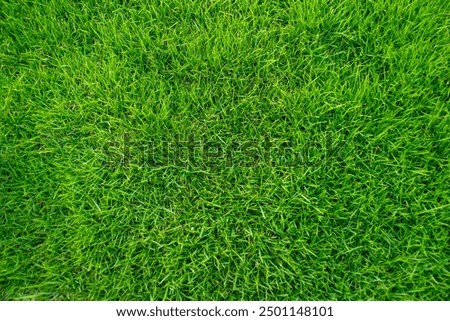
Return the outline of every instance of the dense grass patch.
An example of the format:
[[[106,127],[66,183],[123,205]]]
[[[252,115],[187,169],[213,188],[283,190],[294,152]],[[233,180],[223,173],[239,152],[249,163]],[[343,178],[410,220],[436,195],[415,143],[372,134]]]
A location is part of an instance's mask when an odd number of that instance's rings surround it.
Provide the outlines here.
[[[214,0],[130,1],[0,1],[0,299],[73,300],[244,300],[446,300],[450,292],[450,4],[449,0],[299,1]],[[141,142],[163,142],[189,137],[224,143],[271,140],[305,147],[305,142],[331,140],[332,146],[339,146],[338,158],[330,159],[328,148],[309,148],[316,162],[291,166],[269,162],[202,165],[178,163],[162,165],[139,159]],[[128,147],[127,163],[111,162],[104,146],[114,147],[116,157]]]

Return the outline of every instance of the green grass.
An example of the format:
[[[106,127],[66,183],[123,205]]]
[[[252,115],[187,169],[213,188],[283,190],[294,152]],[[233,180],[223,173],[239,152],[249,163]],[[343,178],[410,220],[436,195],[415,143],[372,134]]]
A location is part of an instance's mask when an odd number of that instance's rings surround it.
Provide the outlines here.
[[[0,300],[450,300],[450,4],[449,0],[297,1],[216,0],[128,1],[0,1]],[[322,141],[327,135],[340,146],[338,162],[329,159],[328,151],[318,148],[308,149],[318,161],[314,166],[259,163],[253,166],[219,164],[214,166],[173,164],[158,167],[151,161],[138,161],[140,142],[166,142],[179,135],[229,144],[233,141],[260,141],[265,137],[299,146],[308,141]],[[112,142],[122,145],[126,133],[131,145],[129,164],[105,162],[104,146]]]

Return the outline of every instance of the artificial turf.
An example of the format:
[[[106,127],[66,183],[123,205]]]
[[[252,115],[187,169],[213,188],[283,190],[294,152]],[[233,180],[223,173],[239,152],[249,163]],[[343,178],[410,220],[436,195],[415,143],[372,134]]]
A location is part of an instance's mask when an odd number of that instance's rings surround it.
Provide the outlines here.
[[[449,0],[297,1],[212,0],[130,1],[0,1],[0,300],[450,300],[450,4]],[[175,141],[195,137],[201,147],[211,141],[216,144],[206,162],[177,160],[172,147],[150,155],[148,144],[161,145]],[[285,164],[285,155],[276,148],[264,162],[255,143],[269,141],[303,150],[309,161]],[[236,153],[224,163],[220,148],[252,141],[246,153]]]

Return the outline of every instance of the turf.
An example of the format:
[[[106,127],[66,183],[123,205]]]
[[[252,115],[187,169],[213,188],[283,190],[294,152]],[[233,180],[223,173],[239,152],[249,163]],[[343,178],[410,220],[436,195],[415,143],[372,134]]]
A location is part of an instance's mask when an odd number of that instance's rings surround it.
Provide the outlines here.
[[[450,300],[450,4],[449,0],[297,1],[216,0],[125,1],[0,1],[0,300]],[[196,153],[190,162],[176,154],[173,142],[187,141],[194,136],[200,149],[211,142],[210,156]],[[260,143],[264,141],[302,151],[308,162],[287,163],[282,149],[276,148],[262,161]],[[248,142],[251,148],[233,150],[232,158],[225,161],[221,149]],[[171,148],[148,148],[167,145]]]

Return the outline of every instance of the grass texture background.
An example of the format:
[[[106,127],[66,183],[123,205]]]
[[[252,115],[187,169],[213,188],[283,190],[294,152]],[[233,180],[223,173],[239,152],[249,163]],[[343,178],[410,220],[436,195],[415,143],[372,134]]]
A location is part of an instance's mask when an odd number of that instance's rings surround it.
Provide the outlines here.
[[[0,300],[448,300],[450,296],[450,101],[450,4],[449,0],[295,1],[220,0],[116,1],[0,1]],[[162,141],[179,134],[227,142],[234,140],[258,140],[266,136],[298,143],[331,133],[334,141],[346,142],[340,153],[344,166],[332,162],[313,167],[255,166],[195,167],[171,165],[160,167],[130,162],[129,166],[106,166],[99,156],[106,141],[121,141],[125,132],[136,141]],[[320,149],[315,157],[327,158]]]

